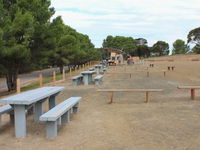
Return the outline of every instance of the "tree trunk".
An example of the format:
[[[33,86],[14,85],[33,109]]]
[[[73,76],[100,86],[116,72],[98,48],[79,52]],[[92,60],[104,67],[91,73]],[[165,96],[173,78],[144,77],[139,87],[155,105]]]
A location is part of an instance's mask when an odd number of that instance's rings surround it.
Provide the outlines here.
[[[59,66],[60,71],[61,75],[63,72],[64,66]]]
[[[19,73],[14,72],[16,73],[8,72],[10,73],[6,74],[6,79],[8,90],[8,91],[12,91],[16,90],[16,82],[18,74]]]

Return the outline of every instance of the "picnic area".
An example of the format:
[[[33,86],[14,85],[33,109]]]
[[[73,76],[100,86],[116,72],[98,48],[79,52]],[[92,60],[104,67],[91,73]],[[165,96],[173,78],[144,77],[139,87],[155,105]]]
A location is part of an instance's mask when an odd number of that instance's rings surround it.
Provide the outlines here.
[[[144,150],[148,149],[161,150],[184,150],[197,150],[200,146],[199,142],[200,136],[200,121],[199,119],[200,113],[199,109],[200,105],[200,93],[198,89],[195,92],[195,100],[191,99],[190,90],[186,89],[178,89],[177,86],[199,86],[200,80],[199,69],[200,61],[192,61],[191,57],[199,57],[199,55],[192,56],[184,57],[184,56],[156,58],[149,60],[145,60],[145,63],[140,63],[128,66],[124,65],[109,66],[107,72],[103,74],[103,83],[97,85],[93,83],[88,85],[73,85],[71,77],[66,77],[65,81],[57,83],[55,87],[63,87],[56,96],[56,104],[62,103],[66,99],[72,97],[81,97],[79,109],[77,113],[71,115],[67,124],[63,125],[58,124],[58,135],[54,138],[50,138],[46,137],[46,123],[42,121],[36,122],[33,114],[26,114],[26,123],[27,130],[25,138],[15,138],[15,127],[11,122],[8,114],[1,115],[0,134],[0,149],[5,150],[30,150],[34,149],[43,150],[47,149],[50,150],[56,149],[57,150],[69,149],[74,150],[107,150],[111,149],[120,150]],[[144,92],[137,91],[125,93],[121,92],[113,93],[113,102],[109,104],[110,93],[97,91],[101,89],[162,89],[163,91],[150,94],[150,102],[146,102],[146,96]],[[44,101],[44,111],[47,112],[49,107],[48,101]],[[175,66],[174,70],[168,70],[168,66]],[[161,72],[162,70],[167,70],[166,75],[165,77]],[[131,79],[126,73],[132,73]],[[83,70],[80,70],[76,75],[80,75]],[[147,77],[147,66],[150,74]],[[154,64],[154,67],[149,67],[149,64]],[[116,72],[124,72],[124,73],[115,73]]]

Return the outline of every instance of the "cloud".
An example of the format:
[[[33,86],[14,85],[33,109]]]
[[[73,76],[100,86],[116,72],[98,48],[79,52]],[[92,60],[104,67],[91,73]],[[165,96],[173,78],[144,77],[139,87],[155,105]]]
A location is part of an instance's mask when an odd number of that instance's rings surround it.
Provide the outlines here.
[[[56,11],[54,17],[60,15],[63,19],[66,24],[74,28],[79,32],[89,35],[92,41],[96,47],[100,47],[103,41],[107,35],[116,35],[131,36],[134,38],[142,37],[147,39],[150,45],[151,45],[158,40],[163,40],[169,42],[170,44],[178,38],[183,38],[181,39],[186,40],[188,32],[192,29],[200,26],[200,0],[164,0],[160,1],[156,0],[52,0],[52,7],[55,7]]]

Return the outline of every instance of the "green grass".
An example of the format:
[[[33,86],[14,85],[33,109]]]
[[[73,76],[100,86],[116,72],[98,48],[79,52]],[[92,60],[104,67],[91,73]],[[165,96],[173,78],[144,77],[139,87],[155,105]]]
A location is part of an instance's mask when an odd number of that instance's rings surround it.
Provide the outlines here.
[[[21,88],[22,93],[24,91],[25,91],[37,88],[39,88],[39,80],[34,82],[33,82],[30,84]],[[44,78],[43,76],[43,85],[47,83],[49,83],[53,81],[53,77],[52,76],[50,77],[46,77]],[[59,80],[63,79],[62,78],[62,74],[58,73],[56,75],[56,81]]]

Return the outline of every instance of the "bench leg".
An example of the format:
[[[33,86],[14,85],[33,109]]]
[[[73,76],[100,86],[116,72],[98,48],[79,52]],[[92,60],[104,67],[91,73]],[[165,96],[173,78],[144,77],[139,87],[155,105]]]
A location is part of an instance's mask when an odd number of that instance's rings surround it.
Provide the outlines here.
[[[146,92],[146,103],[150,102],[150,93],[148,92]]]
[[[77,80],[73,80],[72,83],[73,86],[77,86],[78,85],[78,81]]]
[[[111,91],[110,100],[109,104],[111,104],[113,101],[113,91],[112,93]]]
[[[78,111],[79,105],[81,104],[77,103],[73,108],[73,113],[77,113]]]
[[[195,89],[191,89],[191,99],[194,100],[195,100]]]
[[[52,138],[57,136],[57,121],[47,121],[46,126],[46,134],[48,138]]]
[[[70,121],[70,114],[68,110],[67,112],[62,115],[61,118],[61,122],[62,124],[67,123]]]
[[[49,100],[49,110],[53,108],[53,106],[54,108],[56,104],[55,100],[56,102],[55,97],[55,95],[54,95],[50,97]]]
[[[14,111],[12,111],[8,114],[10,115],[10,120],[13,125],[14,121]]]
[[[61,125],[61,118],[58,118],[57,121],[57,125]]]
[[[100,80],[99,82],[99,80],[95,80],[95,85],[99,85]]]
[[[73,108],[70,109],[70,114],[73,114]]]
[[[16,138],[21,138],[26,137],[26,117],[25,106],[23,105],[14,105],[14,109],[15,123],[15,132]]]
[[[147,77],[149,77],[149,70],[147,73]]]
[[[164,78],[166,76],[166,72],[164,70]]]
[[[43,102],[38,102],[35,104],[35,108],[34,112],[35,112],[34,116],[35,122],[39,122],[39,117],[43,114],[42,103]]]

